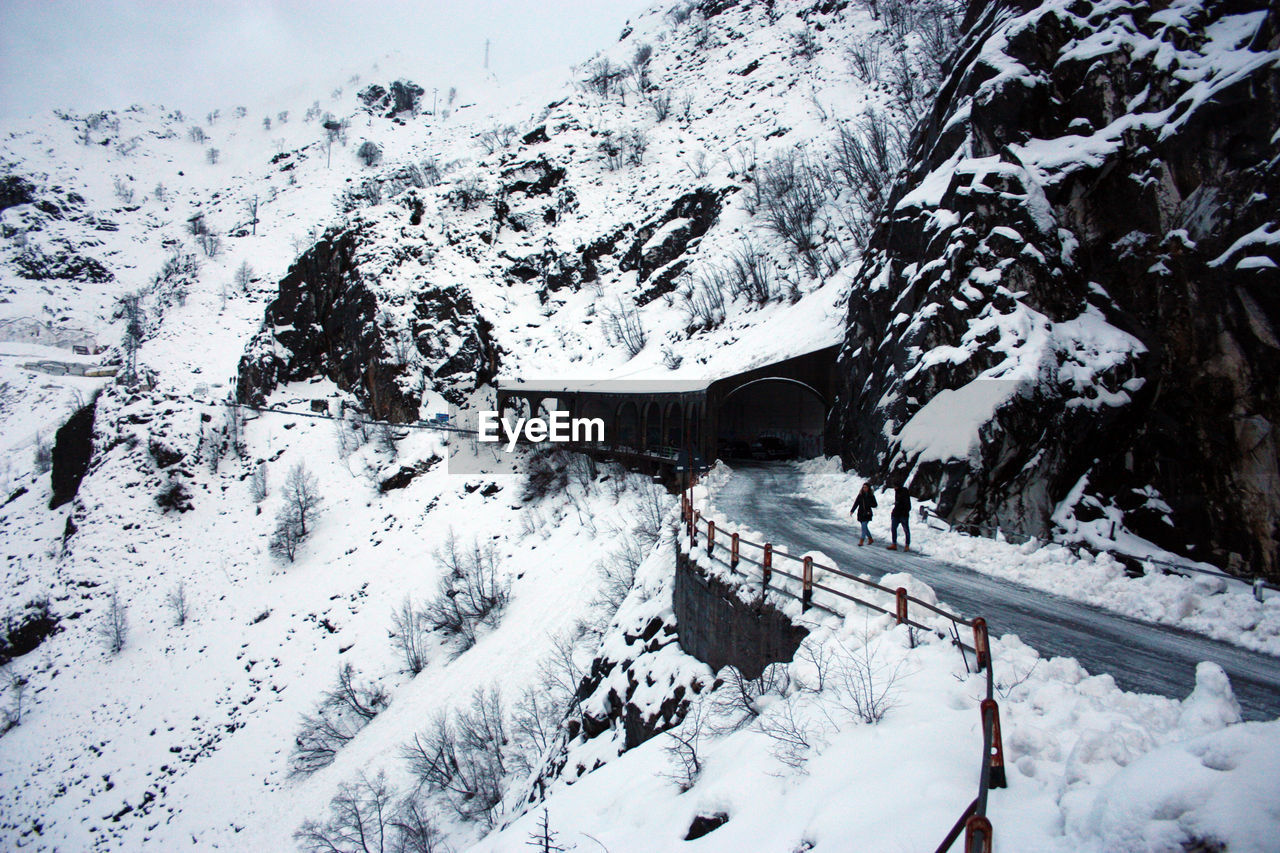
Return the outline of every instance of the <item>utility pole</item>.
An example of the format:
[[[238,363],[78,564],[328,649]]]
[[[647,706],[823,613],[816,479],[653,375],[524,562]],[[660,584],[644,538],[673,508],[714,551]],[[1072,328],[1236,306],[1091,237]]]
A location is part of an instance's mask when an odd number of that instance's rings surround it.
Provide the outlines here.
[[[486,39],[485,43],[484,62],[484,69],[487,70],[489,69],[489,56],[490,40]]]

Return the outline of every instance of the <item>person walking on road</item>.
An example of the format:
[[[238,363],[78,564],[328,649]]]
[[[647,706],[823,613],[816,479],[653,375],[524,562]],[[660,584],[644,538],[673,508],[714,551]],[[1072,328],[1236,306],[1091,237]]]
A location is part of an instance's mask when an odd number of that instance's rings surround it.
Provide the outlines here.
[[[869,483],[864,483],[850,511],[851,516],[857,512],[857,518],[861,525],[861,536],[857,545],[861,546],[873,542],[868,524],[872,518],[872,511],[877,505],[876,499],[871,490]]]
[[[909,519],[911,500],[908,490],[902,486],[895,486],[895,502],[891,514],[891,533],[892,541],[887,550],[897,550],[898,528],[900,524],[904,534],[903,551],[910,551],[910,540]]]

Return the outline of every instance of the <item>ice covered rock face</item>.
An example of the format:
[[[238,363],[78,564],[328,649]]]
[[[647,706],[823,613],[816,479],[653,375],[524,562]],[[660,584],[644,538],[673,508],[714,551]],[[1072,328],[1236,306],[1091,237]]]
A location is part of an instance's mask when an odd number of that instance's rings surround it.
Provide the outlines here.
[[[846,384],[829,422],[849,465],[912,485],[918,495],[938,496],[952,518],[998,523],[1037,534],[1116,510],[1133,531],[1189,555],[1280,577],[1280,407],[1276,378],[1280,364],[1280,169],[1280,13],[1263,3],[1179,2],[1167,5],[1056,0],[1033,6],[976,3],[952,75],[913,141],[909,168],[899,181],[854,285],[840,371]]]

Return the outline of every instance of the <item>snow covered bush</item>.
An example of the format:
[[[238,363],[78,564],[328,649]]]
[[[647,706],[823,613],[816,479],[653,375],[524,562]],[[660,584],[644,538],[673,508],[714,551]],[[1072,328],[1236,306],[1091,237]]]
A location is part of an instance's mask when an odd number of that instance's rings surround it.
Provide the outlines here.
[[[365,140],[358,148],[356,152],[357,156],[366,167],[372,167],[378,165],[382,158],[382,149],[378,144],[370,140]]]

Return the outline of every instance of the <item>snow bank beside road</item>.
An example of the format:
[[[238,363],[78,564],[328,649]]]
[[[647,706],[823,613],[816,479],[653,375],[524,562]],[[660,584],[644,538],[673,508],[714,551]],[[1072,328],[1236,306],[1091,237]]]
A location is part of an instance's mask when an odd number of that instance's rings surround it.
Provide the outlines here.
[[[1176,626],[1257,651],[1280,656],[1280,595],[1268,595],[1264,602],[1257,602],[1248,586],[1234,583],[1205,583],[1205,579],[1152,573],[1138,578],[1127,577],[1123,566],[1108,553],[1095,554],[1053,543],[1028,542],[1023,545],[966,535],[921,524],[913,513],[911,524],[912,548],[926,555],[1149,622]],[[864,478],[853,472],[841,470],[839,460],[832,457],[798,463],[800,492],[831,506],[842,518]],[[880,508],[871,524],[873,535],[886,542],[890,539],[888,507],[894,502],[891,488],[876,492]]]

